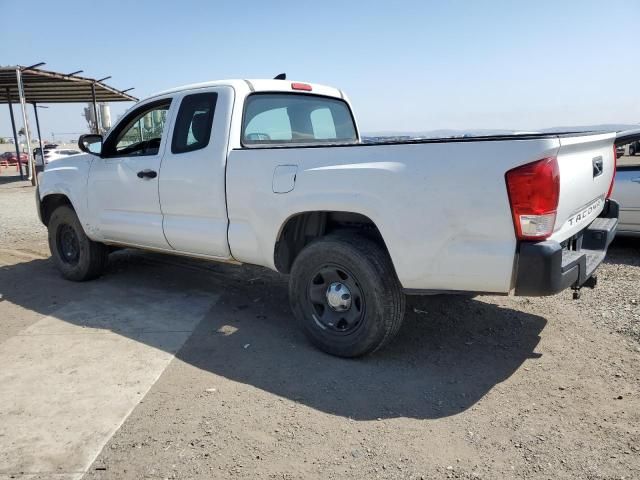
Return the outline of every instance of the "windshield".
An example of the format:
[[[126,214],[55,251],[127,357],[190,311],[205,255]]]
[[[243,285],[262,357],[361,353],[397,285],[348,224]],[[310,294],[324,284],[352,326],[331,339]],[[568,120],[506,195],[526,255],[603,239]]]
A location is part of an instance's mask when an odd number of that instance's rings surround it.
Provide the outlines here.
[[[357,142],[357,135],[353,119],[348,105],[341,100],[313,95],[283,93],[285,94],[253,94],[247,98],[242,133],[242,143],[246,145],[299,144],[338,143]]]

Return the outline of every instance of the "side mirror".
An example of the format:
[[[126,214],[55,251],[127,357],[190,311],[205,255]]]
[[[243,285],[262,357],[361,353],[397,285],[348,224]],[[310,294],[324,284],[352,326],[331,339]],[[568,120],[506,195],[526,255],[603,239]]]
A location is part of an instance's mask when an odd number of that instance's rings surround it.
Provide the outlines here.
[[[103,141],[102,135],[96,134],[84,134],[86,135],[81,135],[78,141],[78,146],[80,150],[86,153],[97,155],[99,156],[101,153]]]

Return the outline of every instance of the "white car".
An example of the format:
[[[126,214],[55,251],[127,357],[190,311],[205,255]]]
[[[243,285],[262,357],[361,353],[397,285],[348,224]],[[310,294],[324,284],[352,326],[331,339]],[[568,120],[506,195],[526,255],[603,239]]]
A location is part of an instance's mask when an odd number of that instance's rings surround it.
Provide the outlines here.
[[[312,342],[328,353],[351,357],[376,351],[394,337],[404,317],[405,294],[464,293],[482,292],[531,296],[554,294],[566,288],[594,284],[592,277],[616,231],[618,205],[609,199],[614,177],[614,133],[564,133],[411,140],[362,144],[350,104],[342,90],[320,85],[276,79],[215,81],[177,88],[143,100],[130,109],[105,137],[85,134],[78,143],[85,154],[55,160],[41,176],[37,199],[40,218],[48,228],[51,253],[63,277],[79,282],[101,275],[111,246],[125,246],[225,262],[256,264],[290,275],[289,293],[293,313]]]
[[[620,210],[618,235],[640,237],[640,160],[636,157],[629,156],[618,161],[617,172],[615,186],[612,196],[620,205]],[[629,137],[634,135],[640,137],[640,131],[635,132],[627,132],[625,136]],[[630,145],[636,145],[640,142],[635,142]]]
[[[636,164],[635,166],[630,165],[618,167],[616,185],[613,195],[616,200],[620,205],[620,217],[619,234],[625,236],[640,236],[640,165]]]
[[[47,149],[45,146],[44,151],[44,156],[45,164],[49,164],[51,162],[68,156],[81,154],[82,152],[76,149],[63,149],[65,148],[57,149]],[[36,161],[36,165],[42,166],[42,154],[38,151],[35,156]]]

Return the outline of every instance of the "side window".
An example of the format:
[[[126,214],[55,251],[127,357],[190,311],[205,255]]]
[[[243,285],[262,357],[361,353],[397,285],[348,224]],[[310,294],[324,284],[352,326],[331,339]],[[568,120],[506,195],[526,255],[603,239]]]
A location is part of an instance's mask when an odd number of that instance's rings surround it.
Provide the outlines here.
[[[189,152],[205,148],[209,143],[211,135],[212,126],[217,98],[217,93],[209,92],[205,93],[194,94],[185,96],[181,103],[176,120],[172,140],[171,151],[175,154]]]
[[[111,135],[107,138],[103,150],[103,155],[108,157],[156,155],[159,150],[162,136],[164,131],[171,100],[163,100],[146,106],[139,110],[133,112],[123,121],[122,126],[118,125]]]

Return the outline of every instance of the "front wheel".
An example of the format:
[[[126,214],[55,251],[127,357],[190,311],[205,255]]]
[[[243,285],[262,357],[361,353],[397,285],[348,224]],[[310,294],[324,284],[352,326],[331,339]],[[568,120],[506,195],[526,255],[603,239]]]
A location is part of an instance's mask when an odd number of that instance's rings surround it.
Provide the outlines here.
[[[83,281],[95,278],[102,273],[107,261],[108,252],[106,246],[100,243],[94,242],[87,237],[74,210],[68,206],[59,206],[52,214],[48,223],[48,237],[50,250],[55,263],[64,278],[74,281]]]
[[[289,286],[289,296],[292,309],[304,332],[314,345],[330,354],[343,357],[357,357],[376,351],[394,338],[404,318],[405,297],[387,252],[374,241],[356,234],[348,235],[343,234],[327,236],[307,246],[296,259],[292,268]]]

